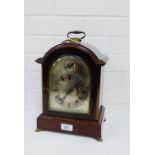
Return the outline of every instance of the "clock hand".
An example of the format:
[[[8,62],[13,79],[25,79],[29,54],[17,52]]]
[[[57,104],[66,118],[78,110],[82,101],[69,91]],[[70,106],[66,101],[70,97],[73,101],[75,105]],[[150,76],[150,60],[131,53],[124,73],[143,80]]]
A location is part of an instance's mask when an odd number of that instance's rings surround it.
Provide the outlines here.
[[[67,92],[64,97],[61,98],[64,103],[65,98],[66,100],[67,95],[68,95],[73,91],[76,86],[73,87],[67,91]]]
[[[68,95],[73,91],[74,87],[70,89],[69,89],[63,98],[63,100],[65,100],[67,96]]]
[[[68,95],[73,91],[76,86],[75,84],[75,86],[69,89],[68,90],[65,95],[66,96],[60,97],[59,96],[59,95],[55,97],[62,103],[63,103],[67,96]]]

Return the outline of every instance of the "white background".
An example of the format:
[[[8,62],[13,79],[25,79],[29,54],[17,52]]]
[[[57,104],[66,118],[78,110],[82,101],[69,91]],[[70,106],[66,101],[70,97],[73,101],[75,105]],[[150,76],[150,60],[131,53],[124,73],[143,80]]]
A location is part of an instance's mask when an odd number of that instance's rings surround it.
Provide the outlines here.
[[[136,0],[131,0],[131,111],[131,135],[131,155],[138,155],[136,154],[147,155],[145,154],[154,155],[155,153],[154,147],[155,129],[154,121],[155,115],[154,110],[155,106],[154,105],[155,101],[154,94],[155,77],[154,68],[155,64],[154,57],[155,46],[154,45],[155,28],[154,16],[155,12],[154,10],[155,2],[150,0],[146,1]],[[23,155],[23,106],[24,106],[23,102],[24,98],[23,93],[23,76],[24,78],[23,69],[23,33],[23,1],[19,0],[16,6],[14,1],[9,1],[9,6],[7,1],[2,1],[0,7],[0,19],[1,17],[0,38],[1,43],[0,47],[1,55],[0,68],[1,72],[0,81],[0,99],[1,103],[0,116],[0,126],[1,130],[0,135],[0,143],[1,145],[0,154],[4,154],[8,155],[12,154]],[[11,93],[9,93],[9,88],[11,88]]]
[[[25,155],[29,155],[36,154],[41,155],[45,153],[48,154],[52,154],[51,149],[55,155],[68,154],[78,154],[82,153],[97,154],[105,153],[109,155],[117,154],[120,155],[129,155],[129,68],[129,0],[91,0],[93,1],[85,0],[76,1],[70,0],[63,1],[57,0],[25,0],[25,51],[24,55],[25,61],[24,60],[25,84],[24,88],[25,92]],[[95,46],[104,54],[109,55],[109,60],[104,69],[104,79],[103,90],[101,95],[103,99],[102,104],[106,105],[106,112],[107,122],[102,130],[104,141],[99,144],[93,139],[83,137],[71,136],[54,133],[45,132],[39,133],[35,133],[34,130],[36,127],[36,118],[41,112],[42,105],[41,92],[41,66],[35,63],[35,59],[43,56],[48,49],[61,42],[66,39],[66,33],[72,30],[80,30],[85,31],[87,35],[83,42],[91,43]]]

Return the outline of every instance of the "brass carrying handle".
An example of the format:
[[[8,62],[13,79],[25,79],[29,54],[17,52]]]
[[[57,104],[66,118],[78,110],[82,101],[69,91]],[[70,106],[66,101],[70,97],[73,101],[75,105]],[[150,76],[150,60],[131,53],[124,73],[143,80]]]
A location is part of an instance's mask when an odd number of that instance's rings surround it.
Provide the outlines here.
[[[69,36],[72,34],[82,34],[84,35],[79,38],[81,40],[85,38],[86,34],[84,31],[71,31],[67,33],[67,38],[70,38],[68,39],[73,38]]]

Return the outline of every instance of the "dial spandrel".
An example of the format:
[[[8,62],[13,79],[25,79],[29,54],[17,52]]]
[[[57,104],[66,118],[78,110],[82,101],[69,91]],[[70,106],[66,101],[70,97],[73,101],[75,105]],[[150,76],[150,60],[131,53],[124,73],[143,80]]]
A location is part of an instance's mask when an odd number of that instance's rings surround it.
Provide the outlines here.
[[[63,112],[74,113],[88,114],[89,113],[90,103],[90,89],[91,85],[90,78],[90,72],[89,67],[85,61],[81,58],[77,56],[69,55],[64,55],[55,60],[55,61],[51,67],[49,75],[49,110],[59,111]]]

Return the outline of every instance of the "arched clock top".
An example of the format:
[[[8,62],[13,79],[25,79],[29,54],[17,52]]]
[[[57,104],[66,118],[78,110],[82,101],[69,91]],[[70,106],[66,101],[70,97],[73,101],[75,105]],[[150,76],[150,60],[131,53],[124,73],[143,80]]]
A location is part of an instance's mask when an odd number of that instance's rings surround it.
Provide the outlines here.
[[[63,43],[61,44],[60,44],[54,47],[47,51],[45,55],[41,58],[39,58],[35,61],[38,63],[43,64],[51,58],[55,57],[55,58],[60,56],[61,55],[66,54],[70,54],[77,55],[81,57],[85,57],[85,58],[90,60],[94,64],[100,66],[104,66],[108,60],[108,58],[109,57],[105,56],[101,59],[99,59],[95,53],[97,52],[97,49],[93,49],[93,51],[88,47],[85,46],[80,43]]]

